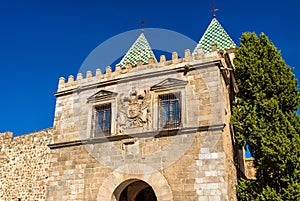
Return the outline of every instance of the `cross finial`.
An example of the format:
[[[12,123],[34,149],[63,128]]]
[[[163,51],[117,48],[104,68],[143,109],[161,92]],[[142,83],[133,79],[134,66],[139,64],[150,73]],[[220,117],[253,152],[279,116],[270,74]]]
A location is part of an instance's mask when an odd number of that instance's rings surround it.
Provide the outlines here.
[[[141,22],[142,33],[144,33],[145,23],[144,18]]]
[[[212,7],[213,17],[216,18],[216,12],[217,12],[220,10],[216,7],[218,6],[214,3],[213,2]]]

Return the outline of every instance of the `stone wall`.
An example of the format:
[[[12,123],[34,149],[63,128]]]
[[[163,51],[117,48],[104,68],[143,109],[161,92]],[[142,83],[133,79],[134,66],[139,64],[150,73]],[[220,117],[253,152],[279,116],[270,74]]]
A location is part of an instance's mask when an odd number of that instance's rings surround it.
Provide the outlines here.
[[[159,201],[200,200],[235,200],[236,173],[233,159],[232,138],[230,127],[230,104],[228,87],[219,66],[227,67],[221,55],[216,52],[204,55],[191,56],[188,51],[184,58],[178,58],[175,53],[170,61],[163,59],[158,63],[153,63],[137,66],[128,66],[123,69],[118,69],[114,72],[108,71],[104,75],[96,71],[95,77],[89,71],[84,79],[80,73],[75,81],[73,76],[69,76],[68,83],[61,78],[57,94],[53,139],[50,144],[51,154],[50,176],[47,191],[47,200],[51,201],[60,200],[91,200],[112,201],[117,200],[125,186],[132,181],[141,180],[149,184],[153,189]],[[157,98],[160,94],[181,92],[181,100],[182,124],[180,128],[167,131],[160,129],[158,119],[159,111]],[[119,121],[123,109],[120,105],[120,100],[123,96],[128,96],[130,101],[130,94],[140,97],[143,103],[150,101],[146,106],[147,110],[142,110],[146,115],[139,118],[147,117],[141,125],[134,125],[129,122]],[[93,112],[96,104],[111,103],[112,112],[111,136],[100,136],[96,137],[92,136]],[[150,98],[146,99],[148,93]]]
[[[48,129],[37,132],[15,137],[14,138],[12,132],[0,133],[0,140],[1,144],[0,151],[0,200],[26,201],[29,200],[45,200],[47,183],[49,174],[49,156],[50,150],[47,145],[48,145],[50,141],[52,130]]]
[[[185,56],[179,59],[174,53],[171,61],[162,60],[158,63],[136,66],[128,66],[124,69],[118,69],[114,72],[108,71],[103,75],[97,71],[95,77],[88,71],[86,79],[79,74],[76,80],[70,75],[67,83],[60,79],[56,103],[54,124],[53,128],[13,138],[11,132],[0,134],[1,147],[0,158],[0,200],[45,200],[52,201],[63,200],[114,201],[118,200],[125,187],[133,182],[142,181],[150,185],[155,193],[158,201],[205,200],[223,201],[228,200],[236,200],[235,189],[237,177],[234,162],[232,138],[232,133],[230,127],[230,102],[228,84],[220,66],[226,67],[223,56],[216,52],[210,54],[191,56],[187,50]],[[159,127],[158,96],[165,93],[174,93],[181,92],[181,103],[182,121],[180,127],[175,129],[165,130]],[[112,113],[112,123],[111,136],[100,136],[96,137],[92,135],[93,111],[98,103],[111,103]],[[121,115],[120,99],[131,94],[137,94],[145,109],[141,110],[145,118],[140,124],[122,124]]]
[[[205,147],[209,142],[218,144],[222,143],[222,132],[202,131],[195,134],[189,134],[177,136],[166,136],[154,139],[152,138],[140,139],[133,144],[127,146],[123,152],[121,148],[124,141],[108,142],[101,144],[93,144],[94,149],[105,152],[106,156],[105,161],[101,161],[104,157],[88,151],[90,149],[84,145],[79,145],[70,147],[56,148],[52,150],[51,169],[47,196],[47,200],[51,201],[60,200],[68,200],[111,201],[111,198],[118,186],[124,182],[133,179],[138,179],[147,182],[154,190],[159,201],[168,201],[197,200],[200,198],[204,200],[234,200],[235,191],[228,184],[227,171],[232,171],[226,168],[227,162],[221,146],[217,146],[210,148]],[[176,141],[176,147],[174,146],[170,155],[164,148],[173,141]],[[145,150],[135,154],[127,152],[132,148],[136,145],[139,150]],[[190,144],[189,148],[181,156],[180,149],[186,149],[185,144]],[[155,152],[160,153],[162,157],[152,157]],[[211,136],[209,141],[206,140],[208,134]],[[144,157],[139,157],[142,153]],[[234,181],[235,179],[229,178]]]

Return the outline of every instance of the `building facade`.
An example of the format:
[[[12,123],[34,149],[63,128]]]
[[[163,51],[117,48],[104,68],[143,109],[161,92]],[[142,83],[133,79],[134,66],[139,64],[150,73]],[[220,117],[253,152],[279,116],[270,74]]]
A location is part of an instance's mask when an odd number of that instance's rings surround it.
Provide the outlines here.
[[[47,200],[51,201],[64,200],[135,201],[210,200],[215,201],[236,200],[237,166],[233,138],[234,134],[230,124],[231,110],[230,104],[237,91],[232,71],[235,45],[216,18],[214,17],[198,44],[193,51],[184,50],[184,57],[179,58],[177,53],[173,51],[171,61],[163,55],[156,59],[146,38],[146,33],[142,33],[113,71],[110,66],[103,72],[99,69],[94,72],[88,71],[84,77],[80,72],[76,77],[60,78],[56,98],[56,104],[53,128],[34,133],[13,138],[11,133],[5,133],[1,135],[2,146],[1,151],[0,200]]]

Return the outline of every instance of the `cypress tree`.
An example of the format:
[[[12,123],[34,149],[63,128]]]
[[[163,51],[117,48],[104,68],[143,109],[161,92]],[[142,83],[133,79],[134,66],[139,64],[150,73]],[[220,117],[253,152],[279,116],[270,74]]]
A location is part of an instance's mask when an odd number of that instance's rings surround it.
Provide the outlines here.
[[[236,134],[235,138],[240,148],[247,144],[251,154],[254,158],[254,164],[256,171],[256,180],[248,180],[240,178],[237,187],[238,197],[242,200],[300,200],[300,119],[297,113],[300,101],[300,96],[297,79],[293,73],[292,68],[287,65],[283,59],[280,52],[263,32],[259,37],[254,33],[244,33],[240,40],[240,45],[236,51],[236,55],[234,62],[235,67],[234,71],[239,89],[239,93],[236,100],[233,104],[232,115],[232,122],[234,126]]]

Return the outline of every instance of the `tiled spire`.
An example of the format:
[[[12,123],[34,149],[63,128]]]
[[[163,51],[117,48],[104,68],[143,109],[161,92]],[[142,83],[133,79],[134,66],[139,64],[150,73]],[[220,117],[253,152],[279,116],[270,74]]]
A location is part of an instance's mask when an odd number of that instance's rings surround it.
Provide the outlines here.
[[[121,67],[125,67],[128,62],[132,64],[132,66],[135,66],[137,64],[138,60],[141,60],[143,63],[144,64],[148,63],[149,59],[150,58],[154,58],[154,62],[158,62],[157,61],[153,52],[143,32],[140,35],[122,59],[119,64]]]
[[[217,50],[225,50],[233,48],[237,47],[236,46],[236,45],[215,17],[214,16],[211,22],[193,52],[193,54],[195,54],[200,51],[202,51],[205,53],[212,52],[212,46],[215,45],[217,46]]]

